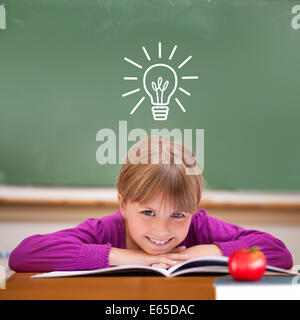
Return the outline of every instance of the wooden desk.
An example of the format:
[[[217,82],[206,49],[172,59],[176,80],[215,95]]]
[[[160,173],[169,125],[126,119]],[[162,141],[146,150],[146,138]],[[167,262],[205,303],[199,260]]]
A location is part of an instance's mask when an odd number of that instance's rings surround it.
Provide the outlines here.
[[[87,277],[76,277],[33,279],[29,277],[34,273],[15,273],[6,281],[6,290],[0,290],[0,300],[65,300],[69,299],[74,300],[163,300],[211,300],[215,299],[215,289],[212,287],[216,277],[212,276],[187,276],[183,277],[167,278],[159,276],[128,276],[110,277],[106,276],[98,277],[93,276]]]

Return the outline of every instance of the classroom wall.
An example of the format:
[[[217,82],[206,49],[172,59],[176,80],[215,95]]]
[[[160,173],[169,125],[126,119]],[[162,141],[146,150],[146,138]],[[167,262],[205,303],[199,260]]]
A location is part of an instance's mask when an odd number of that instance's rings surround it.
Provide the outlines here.
[[[54,232],[66,228],[74,227],[85,220],[92,217],[97,218],[114,213],[119,207],[80,206],[65,206],[54,205],[50,206],[44,205],[4,205],[1,207],[0,220],[0,253],[3,252],[3,255],[18,245],[24,238],[34,234]],[[247,209],[210,209],[206,211],[210,215],[228,222],[240,225],[246,228],[260,230],[270,233],[284,242],[293,255],[294,264],[300,264],[300,254],[298,246],[300,242],[300,210],[284,210],[286,211],[271,209],[267,210]]]
[[[96,163],[96,152],[102,142],[96,140],[96,133],[103,128],[113,129],[118,136],[120,120],[127,121],[128,133],[136,128],[144,128],[150,135],[150,129],[204,129],[205,157],[204,176],[210,188],[233,190],[275,190],[300,191],[300,181],[296,173],[300,171],[299,118],[300,30],[294,30],[290,22],[297,16],[290,11],[297,1],[274,0],[113,0],[55,0],[51,1],[29,0],[2,0],[6,10],[6,30],[0,30],[0,74],[0,99],[0,183],[13,184],[76,186],[114,186],[119,165]],[[190,97],[178,89],[171,99],[167,121],[153,121],[150,99],[142,88],[142,70],[123,60],[124,56],[142,65],[144,70],[154,63],[161,62],[169,64],[177,70],[180,87],[189,92]],[[131,111],[144,95],[146,99],[131,116]],[[141,87],[139,92],[122,98],[122,94]],[[126,76],[138,77],[138,81],[123,81]],[[183,80],[182,76],[198,76],[197,80]],[[152,60],[148,61],[142,49],[144,45]],[[189,56],[193,56],[181,69],[177,68]],[[177,48],[172,60],[168,59],[176,44]],[[160,42],[162,55],[158,57],[158,42]],[[184,113],[177,103],[176,97],[184,107]],[[128,148],[134,142],[128,141]]]

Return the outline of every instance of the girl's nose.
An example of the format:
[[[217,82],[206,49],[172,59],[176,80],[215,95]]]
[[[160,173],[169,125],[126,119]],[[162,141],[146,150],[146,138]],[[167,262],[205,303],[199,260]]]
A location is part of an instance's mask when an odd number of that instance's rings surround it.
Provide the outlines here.
[[[153,225],[152,232],[153,237],[155,234],[161,240],[165,240],[169,235],[170,237],[170,233],[169,224],[167,222],[161,221]]]

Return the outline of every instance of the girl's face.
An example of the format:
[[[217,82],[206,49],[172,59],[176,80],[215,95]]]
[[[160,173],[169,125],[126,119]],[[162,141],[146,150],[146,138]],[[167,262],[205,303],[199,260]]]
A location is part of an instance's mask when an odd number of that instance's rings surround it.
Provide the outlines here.
[[[119,193],[120,208],[126,222],[126,249],[141,249],[150,254],[160,254],[169,252],[181,243],[186,238],[192,218],[192,213],[182,212],[174,212],[168,203],[162,205],[161,196],[147,203],[142,204],[137,202],[133,202],[129,201],[125,204],[122,199],[121,195]]]

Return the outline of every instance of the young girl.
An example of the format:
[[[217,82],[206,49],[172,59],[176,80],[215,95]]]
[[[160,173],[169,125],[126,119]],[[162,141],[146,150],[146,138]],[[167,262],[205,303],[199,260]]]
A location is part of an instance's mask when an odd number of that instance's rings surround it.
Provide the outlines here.
[[[292,256],[283,243],[269,234],[254,230],[247,230],[241,227],[208,216],[205,210],[198,210],[202,192],[202,179],[199,165],[195,159],[195,155],[180,143],[160,138],[150,138],[139,142],[130,149],[125,162],[122,166],[117,181],[118,196],[120,208],[115,214],[98,219],[94,218],[88,219],[76,227],[48,234],[39,234],[31,236],[22,241],[13,251],[10,256],[9,265],[12,270],[22,272],[39,272],[59,270],[83,270],[130,264],[139,264],[167,268],[185,260],[201,256],[216,255],[229,256],[234,250],[256,246],[266,255],[267,264],[288,269],[293,265]]]

